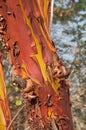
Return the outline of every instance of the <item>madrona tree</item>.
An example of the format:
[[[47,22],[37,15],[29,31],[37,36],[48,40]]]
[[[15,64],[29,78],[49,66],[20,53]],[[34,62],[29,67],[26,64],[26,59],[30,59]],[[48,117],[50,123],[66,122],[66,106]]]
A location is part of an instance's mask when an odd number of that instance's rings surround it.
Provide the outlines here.
[[[7,129],[11,130],[11,127],[9,127],[10,119],[10,115],[7,101],[6,90],[3,76],[2,72],[2,58],[1,54],[3,49],[5,49],[6,50],[8,55],[9,61],[12,67],[11,68],[12,80],[16,83],[20,90],[22,96],[25,102],[26,110],[26,118],[25,129],[29,128],[31,130],[73,130],[71,114],[69,94],[69,84],[67,80],[67,77],[69,73],[65,66],[63,64],[60,58],[57,56],[55,47],[51,38],[48,29],[49,31],[50,12],[51,0],[0,0],[0,35],[2,42],[2,49],[0,49],[0,105],[0,129],[3,130]]]

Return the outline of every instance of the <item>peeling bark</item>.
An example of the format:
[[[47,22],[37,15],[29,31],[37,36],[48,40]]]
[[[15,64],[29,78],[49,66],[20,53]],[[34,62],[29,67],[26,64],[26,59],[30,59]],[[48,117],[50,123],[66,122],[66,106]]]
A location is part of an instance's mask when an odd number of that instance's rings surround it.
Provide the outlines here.
[[[56,53],[56,50],[51,38],[50,37],[48,29],[49,23],[49,16],[50,2],[52,1],[46,0],[14,0],[16,1],[10,0],[1,0],[0,3],[1,6],[0,11],[0,18],[1,22],[0,27],[0,33],[3,37],[4,42],[8,49],[9,53],[9,60],[12,66],[12,70],[13,80],[17,83],[19,88],[20,88],[21,94],[26,102],[26,127],[30,126],[30,130],[50,130],[54,129],[65,130],[73,130],[71,114],[70,102],[69,95],[69,89],[70,85],[68,84],[67,79],[66,79],[69,73],[68,71],[59,58]],[[4,17],[4,22],[3,20]]]

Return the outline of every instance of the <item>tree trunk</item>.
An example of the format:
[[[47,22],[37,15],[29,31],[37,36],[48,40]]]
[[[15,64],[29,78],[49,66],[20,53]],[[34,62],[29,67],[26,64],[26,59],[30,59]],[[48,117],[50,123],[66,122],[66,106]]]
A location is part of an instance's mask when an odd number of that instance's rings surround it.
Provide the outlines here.
[[[73,130],[71,114],[71,109],[69,95],[69,85],[67,79],[66,79],[69,73],[65,66],[62,63],[62,62],[57,55],[56,52],[52,39],[50,37],[48,29],[49,25],[50,13],[49,14],[51,1],[47,0],[14,0],[16,1],[10,0],[0,0],[0,13],[4,20],[2,32],[4,42],[6,47],[9,48],[9,60],[12,67],[12,79],[17,83],[25,102],[26,106],[26,121],[25,128],[30,127],[31,130]]]
[[[2,60],[1,51],[1,47],[0,50],[0,130],[6,130],[6,129],[8,126],[10,122],[11,118],[10,114],[8,101],[6,91],[6,86],[5,85],[3,72],[2,65]],[[9,129],[11,130],[11,128]]]

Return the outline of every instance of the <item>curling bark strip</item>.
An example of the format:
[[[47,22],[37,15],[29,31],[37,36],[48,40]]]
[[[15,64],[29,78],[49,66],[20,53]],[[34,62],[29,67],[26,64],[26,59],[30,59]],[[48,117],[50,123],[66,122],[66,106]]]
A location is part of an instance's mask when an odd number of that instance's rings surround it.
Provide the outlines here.
[[[50,37],[49,31],[49,27],[48,28],[46,22],[46,21],[44,17],[41,5],[41,1],[40,0],[36,0],[38,7],[39,10],[42,18],[43,18],[44,22],[43,24],[44,24],[43,28],[46,32],[48,40],[49,38],[50,43],[52,42],[51,38]],[[52,45],[52,44],[48,44],[47,42],[48,46],[51,46],[49,48],[54,52],[56,52],[56,50]],[[48,21],[48,26],[49,26],[49,20],[51,18],[47,17]],[[48,6],[49,6],[49,5],[48,4]],[[47,13],[48,13],[48,12],[47,11]]]
[[[21,66],[22,70],[20,75],[24,78],[25,78],[29,77],[32,81],[41,86],[41,85],[40,81],[39,81],[31,76],[28,71],[27,66],[26,67],[25,63],[21,63],[23,64]],[[24,61],[23,60],[23,62],[24,62]]]
[[[47,18],[48,10],[48,1],[44,0],[44,14],[45,20],[48,26],[48,16]]]

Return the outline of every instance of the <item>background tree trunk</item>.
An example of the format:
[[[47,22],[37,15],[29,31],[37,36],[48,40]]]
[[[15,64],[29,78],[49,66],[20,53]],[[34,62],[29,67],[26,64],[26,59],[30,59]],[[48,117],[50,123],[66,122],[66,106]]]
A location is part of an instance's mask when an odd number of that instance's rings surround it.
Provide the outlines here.
[[[4,76],[2,66],[2,62],[1,57],[2,59],[1,53],[0,51],[0,130],[6,130],[6,129],[8,126],[10,122],[11,118],[9,108],[8,99],[7,98],[6,87],[4,79]],[[0,49],[1,51],[1,47]]]
[[[49,15],[51,1],[47,0],[14,0],[16,1],[10,0],[1,0],[0,3],[0,11],[1,17],[3,17],[4,18],[3,29],[1,29],[3,37],[3,38],[6,48],[8,48],[9,53],[8,55],[10,63],[12,67],[12,80],[16,83],[17,83],[25,102],[26,106],[26,119],[25,128],[30,127],[31,130],[53,130],[73,130],[70,105],[69,92],[69,85],[67,79],[66,79],[69,73],[65,66],[62,63],[61,59],[57,56],[55,47],[54,46],[52,39],[50,37],[48,29],[49,24],[49,20],[50,14]]]

